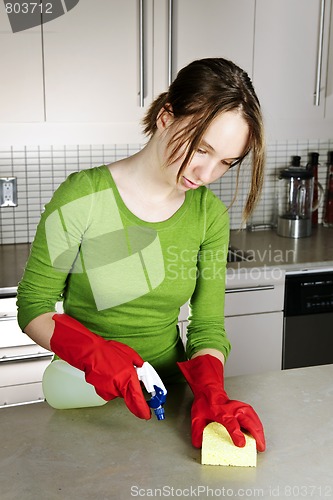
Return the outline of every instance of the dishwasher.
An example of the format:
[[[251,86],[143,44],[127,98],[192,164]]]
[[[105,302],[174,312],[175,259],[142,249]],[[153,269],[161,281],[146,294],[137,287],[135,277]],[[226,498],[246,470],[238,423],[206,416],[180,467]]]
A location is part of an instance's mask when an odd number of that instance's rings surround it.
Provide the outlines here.
[[[333,363],[333,270],[314,271],[307,271],[291,274],[286,274],[284,310],[284,327],[283,338],[282,369],[306,367]]]

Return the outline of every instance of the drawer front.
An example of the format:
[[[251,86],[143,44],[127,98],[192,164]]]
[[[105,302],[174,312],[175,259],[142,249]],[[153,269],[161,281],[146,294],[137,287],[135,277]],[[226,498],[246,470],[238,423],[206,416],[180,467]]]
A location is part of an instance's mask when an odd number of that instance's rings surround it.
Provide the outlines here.
[[[0,316],[0,349],[5,348],[11,346],[26,346],[35,344],[32,339],[22,332],[17,322],[16,317],[8,317]]]
[[[255,281],[252,270],[246,275],[239,274],[233,279],[228,278],[225,300],[225,316],[234,316],[279,311],[283,311],[284,297],[284,272],[279,273],[277,278],[271,272],[267,271],[260,276]]]
[[[225,366],[225,377],[268,372],[281,370],[282,362],[282,345],[283,315],[282,311],[278,312],[240,316],[226,317],[225,321],[226,331],[232,347]]]
[[[52,360],[52,353],[47,354],[40,354],[35,357],[31,355],[26,356],[22,355],[19,355],[15,357],[7,358],[0,358],[0,387],[12,386],[16,385],[33,383],[42,381],[43,374],[46,368]]]
[[[284,287],[276,285],[266,285],[268,286],[246,287],[239,289],[230,289],[226,291],[225,302],[225,316],[234,316],[278,311],[282,311],[283,309]]]
[[[9,387],[0,387],[0,408],[3,407],[27,403],[40,402],[44,401],[44,396],[41,382],[35,382],[35,383],[20,385]]]
[[[0,301],[0,316],[3,315],[7,315],[9,316],[16,317],[17,312],[16,299],[15,297],[11,298],[1,298]]]

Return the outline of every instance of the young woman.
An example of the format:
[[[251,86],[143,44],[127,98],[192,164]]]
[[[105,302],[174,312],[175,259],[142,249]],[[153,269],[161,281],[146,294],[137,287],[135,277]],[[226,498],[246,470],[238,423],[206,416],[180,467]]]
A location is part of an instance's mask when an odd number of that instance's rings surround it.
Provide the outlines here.
[[[117,162],[71,174],[57,190],[42,215],[23,278],[18,287],[18,317],[21,328],[36,342],[84,373],[85,381],[93,385],[97,394],[107,401],[119,396],[123,397],[129,409],[140,418],[150,419],[150,411],[144,398],[135,369],[146,361],[151,363],[165,383],[174,382],[185,376],[194,394],[192,410],[192,441],[195,447],[201,447],[203,427],[213,420],[226,426],[236,446],[244,446],[245,439],[241,429],[246,429],[255,437],[259,452],[265,449],[264,431],[259,418],[251,406],[228,398],[224,389],[223,366],[230,349],[224,326],[225,269],[229,237],[228,208],[205,186],[225,175],[231,167],[241,169],[242,161],[250,153],[252,172],[248,196],[244,210],[244,220],[250,215],[261,191],[264,165],[264,140],[260,105],[248,75],[232,62],[217,57],[194,61],[180,71],[168,90],[153,102],[144,119],[144,129],[149,139],[146,145],[135,155]],[[179,309],[187,300],[191,301],[186,352],[177,328]],[[63,299],[64,314],[55,314],[55,303]]]

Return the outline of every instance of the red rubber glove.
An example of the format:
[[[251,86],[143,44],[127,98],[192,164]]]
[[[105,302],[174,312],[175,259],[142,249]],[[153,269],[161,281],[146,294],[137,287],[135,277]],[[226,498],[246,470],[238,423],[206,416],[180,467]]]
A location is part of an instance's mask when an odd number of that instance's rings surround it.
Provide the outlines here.
[[[55,328],[50,343],[52,351],[65,361],[84,372],[86,381],[94,386],[97,394],[107,401],[111,400],[117,397],[123,397],[127,406],[132,413],[138,417],[147,420],[151,418],[151,411],[146,401],[134,366],[141,367],[144,361],[133,349],[122,343],[111,340],[106,340],[92,332],[76,320],[65,314],[56,314],[52,316],[55,323]]]
[[[192,444],[199,449],[202,445],[203,429],[211,422],[217,422],[223,425],[229,433],[234,444],[239,447],[245,446],[245,438],[241,428],[247,431],[255,438],[258,451],[265,451],[265,438],[262,424],[258,416],[252,407],[245,403],[235,400],[230,400],[224,389],[224,372],[223,365],[220,360],[213,356],[207,354],[198,356],[188,361],[177,363],[190,386],[194,395],[194,399],[191,412],[192,424]]]

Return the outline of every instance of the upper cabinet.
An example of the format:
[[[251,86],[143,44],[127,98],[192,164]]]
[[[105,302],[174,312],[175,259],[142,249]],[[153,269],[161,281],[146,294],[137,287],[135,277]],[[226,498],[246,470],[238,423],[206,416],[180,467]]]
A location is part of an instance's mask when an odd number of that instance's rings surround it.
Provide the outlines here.
[[[6,11],[12,3],[6,7],[2,4],[0,10],[0,53],[1,75],[0,112],[0,122],[12,123],[15,122],[38,122],[44,120],[43,83],[43,68],[42,55],[41,28],[39,27],[13,33]]]
[[[333,64],[332,36],[329,50],[331,6],[331,0],[256,0],[254,59],[254,84],[262,105],[269,139],[308,138],[332,138],[333,116],[332,80]],[[316,95],[319,102],[315,103]]]
[[[133,142],[139,137],[142,117],[155,96],[166,89],[178,70],[190,61],[200,57],[219,56],[231,58],[247,69],[251,74],[254,21],[254,0],[173,0],[111,0],[113,2],[82,0],[72,11],[44,26],[46,118],[47,122],[107,123],[110,131],[109,141]],[[124,136],[119,127],[124,124]],[[240,20],[238,16],[239,11],[243,13]]]
[[[155,94],[165,90],[170,82],[181,68],[196,59],[208,57],[222,57],[230,59],[247,71],[252,77],[253,53],[255,0],[168,0],[155,0],[154,7],[154,30],[155,34],[154,45],[154,88]]]
[[[331,8],[330,17],[330,22],[329,29],[330,27],[329,40],[328,59],[327,70],[326,85],[325,108],[325,117],[330,123],[330,131],[332,132],[333,124],[333,7],[332,3],[327,2]],[[331,133],[329,138],[332,138],[332,133]]]
[[[140,89],[142,89],[144,102],[151,101],[152,95],[152,55],[152,0],[137,1],[131,0],[81,0],[74,9],[44,26],[45,87],[46,99],[46,120],[50,122],[100,122],[122,123],[139,122],[143,113],[143,103],[140,103]],[[140,38],[143,49],[140,54]]]
[[[12,140],[33,144],[138,143],[143,141],[141,121],[149,105],[158,94],[166,90],[180,68],[195,59],[206,57],[224,57],[230,59],[247,71],[253,82],[263,108],[268,140],[298,138],[332,138],[333,122],[333,34],[329,32],[333,25],[332,0],[93,0],[80,0],[72,9],[38,27],[12,33],[5,9],[0,9],[0,58],[2,65],[0,108],[0,140],[12,144]],[[314,104],[317,82],[320,90],[319,105]],[[8,127],[9,122],[20,124],[16,128]]]

